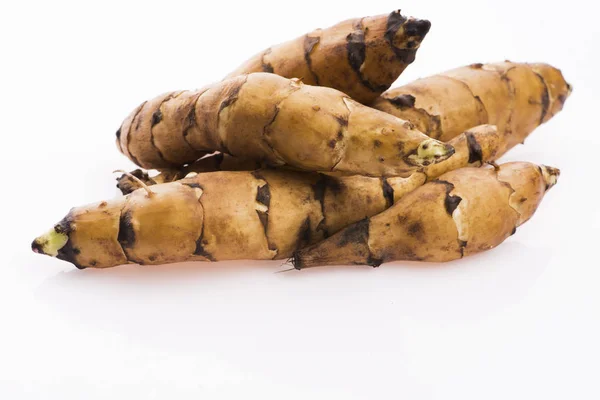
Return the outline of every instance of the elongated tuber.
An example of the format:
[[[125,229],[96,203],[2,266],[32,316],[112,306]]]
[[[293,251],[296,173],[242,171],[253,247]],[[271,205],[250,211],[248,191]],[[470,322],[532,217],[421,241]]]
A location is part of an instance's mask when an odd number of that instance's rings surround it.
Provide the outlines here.
[[[287,258],[297,249],[323,239],[356,221],[379,213],[428,180],[457,166],[459,160],[465,165],[480,165],[483,161],[491,158],[498,138],[494,126],[481,126],[455,139],[457,151],[455,156],[441,163],[429,166],[407,178],[396,177],[380,178],[358,176],[332,176],[314,173],[267,169],[250,172],[221,172],[203,173],[174,182],[144,187],[118,199],[75,208],[51,230],[34,241],[31,247],[37,252],[59,257],[81,267],[109,267],[126,263],[155,264],[192,260],[262,259]]]
[[[273,74],[256,73],[229,79],[198,91],[174,92],[165,94],[142,104],[125,121],[117,133],[117,142],[120,150],[133,161],[144,168],[174,168],[195,161],[207,152],[218,151],[279,166],[286,165],[304,170],[327,171],[339,171],[376,176],[407,176],[418,168],[445,160],[453,154],[452,147],[430,138],[417,130],[411,123],[362,105],[334,89],[305,85],[299,81],[286,79]]]
[[[507,132],[507,140],[501,154],[520,143],[538,126],[558,113],[571,92],[571,86],[566,82],[558,69],[546,64],[536,64],[514,63],[508,62],[470,65],[418,80],[403,86],[389,90],[373,102],[371,106],[411,122],[421,131],[434,138],[444,141],[451,139],[470,127],[482,124],[492,124],[498,126],[499,132]]]
[[[269,72],[288,78],[300,78],[307,84],[335,88],[347,94],[360,103],[369,104],[390,86],[415,58],[415,54],[431,26],[429,21],[402,16],[400,10],[384,15],[346,20],[326,29],[318,29],[296,39],[271,47],[253,57],[233,72],[227,77],[231,77],[254,72]]]
[[[324,241],[295,252],[292,262],[297,269],[322,265],[361,264],[377,266],[382,263],[397,260],[434,261],[439,262],[454,260],[495,247],[515,232],[517,227],[529,219],[536,210],[547,190],[555,184],[559,173],[558,169],[522,162],[504,164],[498,168],[463,168],[449,172],[409,193],[387,210],[349,226]]]
[[[491,125],[483,125],[473,128],[447,143],[455,149],[455,154],[447,160],[419,169],[419,173],[424,173],[429,176],[438,176],[442,173],[455,169],[484,162],[489,162],[495,160],[498,152],[503,146],[504,137],[498,133],[496,127]],[[172,182],[197,173],[217,171],[238,171],[242,170],[251,171],[264,167],[261,163],[251,160],[220,153],[206,157],[179,170],[164,171],[154,177],[150,177],[147,172],[139,169],[133,171],[129,174],[124,174],[117,179],[117,186],[123,194],[127,194],[141,187],[137,179],[148,185],[152,185],[160,183]],[[130,176],[134,175],[137,180]]]

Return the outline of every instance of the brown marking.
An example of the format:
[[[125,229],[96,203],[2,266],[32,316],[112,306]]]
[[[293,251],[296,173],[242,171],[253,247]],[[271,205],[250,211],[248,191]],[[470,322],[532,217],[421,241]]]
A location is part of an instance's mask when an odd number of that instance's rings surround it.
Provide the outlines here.
[[[200,234],[196,242],[196,247],[194,253],[196,255],[202,256],[212,262],[217,260],[208,252],[204,249],[204,245],[205,245],[209,242],[204,239],[204,233],[205,223],[203,222]],[[199,199],[199,204],[201,205],[203,217],[202,218],[203,221],[206,221],[205,214],[205,210],[203,205]]]
[[[419,222],[418,221],[411,223],[407,228],[407,232],[409,235],[414,237],[420,240],[422,239],[424,233],[423,230],[423,225]]]
[[[377,148],[381,147],[382,143],[382,142],[378,140],[374,140],[374,147]]]
[[[461,258],[465,257],[464,256],[464,251],[468,243],[469,242],[465,241],[459,239],[458,241],[459,245]]]
[[[127,256],[126,249],[133,247],[135,243],[136,237],[131,218],[132,218],[132,213],[130,210],[120,214],[119,225],[119,229],[117,239],[119,243],[123,249],[124,254]]]
[[[365,30],[363,30],[362,23],[362,18],[353,24],[354,31],[347,35],[346,40],[347,41],[346,46],[348,57],[348,61],[352,69],[358,77],[362,85],[373,92],[381,93],[387,89],[390,85],[376,85],[365,79],[361,71],[361,68],[365,61],[366,57]]]
[[[257,192],[256,201],[268,207],[270,206],[270,195],[271,197],[269,185],[268,183],[260,187],[258,187]]]
[[[272,50],[273,49],[269,48],[261,55],[261,67],[263,72],[272,73],[274,72],[273,66],[269,63],[265,62],[265,56],[271,52]]]
[[[178,96],[181,92],[176,95],[172,93],[163,100],[156,110],[152,115],[151,125],[150,130],[150,142],[152,146],[156,151],[157,154],[162,161],[168,164],[175,166],[176,165],[165,159],[161,151],[156,144],[154,138],[153,127],[157,124],[162,120],[162,112],[160,109],[166,102]]]
[[[318,231],[322,231],[325,237],[329,236],[326,225],[326,219],[325,206],[324,202],[326,190],[330,190],[333,194],[339,194],[343,188],[343,184],[337,179],[326,175],[320,174],[318,181],[313,185],[311,187],[313,191],[313,195],[314,199],[320,203],[322,218],[316,229]]]
[[[388,101],[394,105],[402,110],[409,108],[411,108],[415,106],[415,102],[416,100],[414,96],[409,94],[401,94],[403,95],[399,95],[392,98],[388,98]]]
[[[382,189],[383,195],[386,201],[386,208],[388,208],[392,205],[394,204],[394,190],[393,188],[389,183],[386,178],[382,178]]]
[[[466,132],[468,150],[469,152],[469,156],[468,163],[470,164],[478,161],[483,163],[483,158],[482,149],[480,145],[477,141],[473,133],[469,132]]]
[[[151,124],[152,127],[156,125],[160,122],[162,121],[163,116],[162,112],[159,107],[159,109],[155,111],[152,115],[152,119]]]
[[[462,198],[458,196],[454,195],[450,195],[450,192],[454,189],[454,185],[447,181],[437,179],[431,182],[433,183],[442,184],[446,186],[446,196],[444,201],[444,205],[447,212],[451,217],[454,211],[462,200]]]
[[[416,37],[420,43],[430,30],[431,24],[428,20],[408,19],[400,14],[400,9],[391,13],[388,17],[386,30],[384,37],[391,48],[396,58],[403,63],[407,65],[413,62],[415,58],[417,47],[414,40],[407,43],[406,48],[399,48],[394,45],[394,39],[399,29],[404,26],[404,32],[407,37]]]
[[[367,244],[369,235],[369,218],[365,218],[350,226],[343,231],[337,243],[338,247],[346,246],[346,245],[354,243],[355,244]]]
[[[66,261],[71,263],[79,269],[84,269],[85,267],[79,264],[76,260],[76,256],[80,254],[80,249],[73,246],[70,235],[73,229],[72,222],[73,224],[72,209],[59,223],[55,225],[54,229],[56,233],[64,234],[68,237],[67,241],[63,247],[58,250],[56,258],[61,260]],[[34,247],[32,244],[32,248]]]
[[[339,116],[335,115],[334,117],[341,127],[347,127],[349,123],[348,118],[344,116]]]
[[[198,240],[196,243],[196,248],[194,252],[195,255],[198,255],[204,257],[212,262],[217,261],[213,256],[204,249],[203,245],[202,240]]]
[[[370,249],[368,245],[369,233],[369,219],[365,218],[343,230],[337,244],[339,248],[348,245],[357,245],[364,246],[364,250],[368,253],[366,259],[366,264],[375,267],[377,267],[382,264],[383,260],[373,257]]]
[[[256,201],[264,205],[268,208],[270,207],[270,203],[271,197],[270,188],[268,183],[264,184],[265,185],[257,187],[257,192]],[[277,251],[277,247],[271,244],[268,237],[269,211],[267,208],[267,211],[256,210],[257,214],[262,225],[264,230],[265,236],[267,240],[269,250]],[[257,179],[261,180],[266,181],[262,175],[257,171],[253,171],[251,174]]]
[[[297,239],[296,250],[300,249],[311,243],[311,228],[310,217],[307,217],[304,221],[299,230],[297,234]]]
[[[236,101],[237,101],[239,93],[242,87],[246,82],[247,81],[247,77],[246,75],[245,79],[236,86],[230,91],[225,99],[220,103],[219,110],[219,115],[222,110],[226,108],[232,104]]]
[[[304,45],[303,43],[304,51],[304,58],[308,68],[314,78],[316,86],[319,86],[319,78],[315,72],[312,67],[311,53],[319,42],[321,37],[312,37],[307,34],[304,38]]]
[[[185,185],[191,188],[197,188],[203,190],[202,186],[199,183],[195,182],[181,182],[181,184]]]
[[[544,119],[548,111],[550,104],[549,91],[546,83],[542,75],[534,71],[535,74],[539,79],[543,86],[544,91],[543,91],[541,99],[542,108],[540,117],[538,125],[541,125],[544,121]]]
[[[562,107],[563,105],[564,107],[564,104],[567,98],[567,96],[563,94],[560,94],[557,98],[557,99],[561,104],[561,109]]]

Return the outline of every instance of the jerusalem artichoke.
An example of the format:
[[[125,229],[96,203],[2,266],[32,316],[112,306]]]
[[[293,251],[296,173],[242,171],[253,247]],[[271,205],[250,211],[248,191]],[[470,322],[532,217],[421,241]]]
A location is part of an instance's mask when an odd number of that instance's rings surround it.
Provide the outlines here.
[[[174,182],[141,188],[124,197],[72,209],[70,213],[50,231],[36,239],[32,245],[33,251],[59,257],[80,267],[109,267],[126,263],[155,264],[192,260],[262,259],[287,258],[297,249],[320,240],[361,219],[381,212],[408,193],[436,176],[456,167],[459,162],[463,165],[478,165],[492,157],[498,138],[495,126],[482,126],[454,139],[457,150],[455,157],[423,169],[407,178],[396,177],[380,178],[358,176],[331,176],[314,173],[266,169],[250,172],[221,172],[203,173]]]
[[[369,104],[390,86],[415,58],[415,54],[431,26],[429,21],[402,16],[399,10],[386,15],[347,20],[326,29],[319,29],[293,40],[269,48],[253,57],[229,75],[228,78],[248,73],[259,72],[269,72],[288,78],[298,78],[307,84],[334,88],[343,92],[360,103]]]
[[[503,147],[504,136],[498,134],[496,127],[491,125],[482,125],[471,129],[463,134],[456,137],[447,143],[455,149],[455,154],[448,159],[418,170],[430,176],[437,176],[442,173],[458,168],[483,162],[489,162],[496,159],[499,149]],[[140,180],[143,184],[150,185],[175,181],[196,173],[219,171],[251,171],[264,167],[261,163],[239,157],[233,157],[226,154],[219,153],[201,159],[179,170],[166,170],[155,176],[151,177],[144,170],[136,169],[130,173],[121,175],[117,180],[117,186],[123,194],[127,194],[141,187]]]
[[[523,162],[505,163],[497,169],[487,168],[463,168],[449,172],[409,193],[387,210],[349,226],[324,241],[295,252],[292,261],[296,269],[322,265],[363,264],[378,266],[382,263],[397,260],[432,261],[438,262],[449,261],[493,248],[515,233],[516,229],[533,215],[547,190],[555,184],[559,173],[557,169]]]
[[[273,74],[255,73],[229,79],[195,92],[174,92],[162,95],[141,105],[126,119],[117,133],[118,148],[135,163],[145,168],[176,168],[195,161],[208,152],[218,151],[260,161],[276,166],[288,165],[299,169],[321,171],[339,171],[376,176],[407,176],[420,167],[443,161],[454,153],[452,147],[430,138],[417,130],[411,123],[382,112],[363,106],[337,90],[306,85],[297,80],[289,80]]]
[[[548,120],[561,110],[572,89],[559,70],[547,64],[512,63],[508,62],[489,64],[475,64],[451,70],[440,74],[417,80],[404,86],[389,90],[373,102],[372,107],[386,112],[411,122],[420,130],[430,136],[442,141],[447,141],[470,127],[482,124],[492,124],[498,126],[499,132],[507,132],[507,140],[499,155],[520,143],[539,125]]]

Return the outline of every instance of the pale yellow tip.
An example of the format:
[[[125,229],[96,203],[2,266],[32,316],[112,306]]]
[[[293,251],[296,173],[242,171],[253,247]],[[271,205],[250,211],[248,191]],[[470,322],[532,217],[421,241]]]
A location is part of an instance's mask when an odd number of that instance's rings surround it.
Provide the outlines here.
[[[33,241],[31,247],[34,252],[48,255],[54,257],[58,256],[58,251],[65,246],[68,240],[68,236],[64,233],[58,233],[55,229],[51,229],[51,230],[37,238]]]

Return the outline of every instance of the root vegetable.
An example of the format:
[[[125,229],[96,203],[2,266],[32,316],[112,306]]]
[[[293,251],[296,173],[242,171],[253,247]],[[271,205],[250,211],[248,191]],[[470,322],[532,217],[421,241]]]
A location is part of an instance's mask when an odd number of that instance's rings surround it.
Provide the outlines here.
[[[495,247],[516,232],[516,228],[531,217],[540,203],[546,191],[555,184],[559,173],[558,169],[522,162],[502,164],[497,170],[489,168],[464,168],[449,172],[409,193],[387,210],[349,226],[324,241],[295,252],[292,261],[296,269],[324,265],[363,264],[377,266],[382,263],[397,260],[432,261],[436,262],[451,261]]]
[[[271,259],[288,258],[295,250],[323,239],[352,223],[381,212],[426,181],[455,167],[458,160],[462,160],[463,165],[479,165],[492,154],[497,135],[495,127],[483,126],[455,139],[457,151],[456,156],[441,163],[429,166],[407,178],[398,177],[380,178],[360,176],[331,176],[322,174],[282,170],[266,169],[250,172],[221,172],[203,173],[174,182],[139,189],[124,197],[72,209],[68,215],[46,234],[33,241],[33,251],[59,257],[80,267],[110,267],[126,263],[157,264],[190,260]],[[473,159],[473,149],[482,158]]]
[[[500,155],[521,142],[538,126],[559,112],[571,92],[571,86],[566,82],[558,69],[546,64],[536,64],[514,63],[508,62],[470,65],[418,80],[403,86],[389,90],[373,102],[371,106],[411,122],[421,131],[432,137],[443,141],[447,141],[472,126],[483,124],[492,124],[498,126],[499,131],[508,133],[505,148],[501,150]]]
[[[117,133],[117,142],[120,150],[133,161],[144,168],[177,168],[195,161],[208,152],[218,151],[237,156],[261,161],[274,166],[289,166],[304,170],[325,171],[338,171],[376,176],[407,176],[420,167],[443,161],[454,153],[452,147],[430,138],[417,130],[411,123],[362,105],[334,89],[305,85],[299,81],[286,79],[273,74],[256,73],[229,79],[198,91],[174,92],[162,95],[141,105],[126,119]]]
[[[418,171],[434,177],[451,170],[471,165],[478,165],[482,162],[489,162],[496,159],[498,150],[502,147],[504,138],[498,134],[496,127],[491,125],[484,125],[473,128],[448,142],[455,150],[455,154],[447,160],[423,168]],[[124,174],[118,178],[117,186],[123,194],[127,194],[141,187],[138,179],[147,185],[153,185],[159,183],[172,182],[194,174],[221,170],[225,171],[254,170],[264,167],[261,163],[242,158],[220,153],[215,155],[206,157],[179,170],[170,170],[164,171],[154,177],[150,177],[147,172],[137,169],[128,174]],[[133,175],[136,179],[129,175]]]
[[[254,72],[269,72],[288,78],[300,78],[307,84],[335,88],[347,94],[360,103],[369,104],[392,84],[409,64],[414,61],[416,52],[431,26],[429,21],[402,16],[399,10],[386,15],[346,20],[326,29],[318,29],[296,39],[271,47],[253,57],[233,72],[227,77],[231,77]]]

